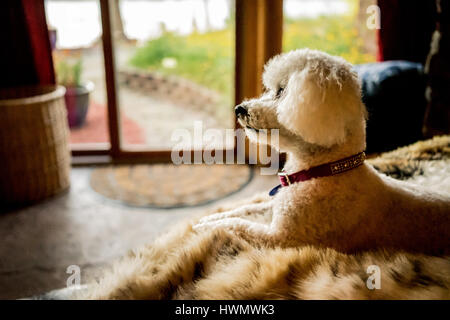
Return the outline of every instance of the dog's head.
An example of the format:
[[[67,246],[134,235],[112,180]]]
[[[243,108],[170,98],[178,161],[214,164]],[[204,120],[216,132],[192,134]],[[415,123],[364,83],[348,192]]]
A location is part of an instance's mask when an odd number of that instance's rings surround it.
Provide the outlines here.
[[[365,145],[365,126],[366,110],[361,100],[361,92],[359,80],[350,63],[339,57],[332,56],[319,51],[307,49],[301,49],[277,56],[272,59],[266,64],[263,79],[266,92],[259,98],[245,101],[236,107],[235,111],[239,122],[245,129],[251,140],[252,132],[259,129],[279,129],[280,147],[281,151],[289,151],[301,144],[323,148],[329,148],[349,142]]]

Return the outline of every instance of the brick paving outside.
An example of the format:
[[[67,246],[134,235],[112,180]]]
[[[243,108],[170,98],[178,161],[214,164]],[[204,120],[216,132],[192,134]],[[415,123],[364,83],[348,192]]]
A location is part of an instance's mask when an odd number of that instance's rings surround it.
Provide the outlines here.
[[[221,129],[232,128],[232,117],[228,120],[218,119],[207,112],[186,105],[182,105],[141,90],[133,90],[123,85],[119,85],[118,95],[120,108],[122,113],[122,133],[126,144],[143,144],[152,149],[170,149],[176,142],[171,141],[172,132],[177,129],[186,129],[193,133],[194,121],[202,120],[204,130],[211,128],[217,128]],[[106,93],[102,51],[100,46],[83,50],[83,72],[82,79],[92,81],[96,87],[91,94],[91,104],[86,123],[83,127],[72,130],[71,141],[77,143],[103,142],[108,140],[107,131],[106,113],[102,109],[106,104]],[[117,58],[116,62],[117,71],[127,67],[127,62],[134,49],[129,45],[120,45],[116,50]],[[230,106],[230,116],[232,112],[232,106]],[[231,123],[224,127],[224,123]]]

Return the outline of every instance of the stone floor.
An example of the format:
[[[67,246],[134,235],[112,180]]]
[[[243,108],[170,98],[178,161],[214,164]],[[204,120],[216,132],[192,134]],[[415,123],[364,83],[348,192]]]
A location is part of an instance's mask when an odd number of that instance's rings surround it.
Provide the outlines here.
[[[156,236],[182,219],[190,217],[202,210],[227,202],[251,196],[257,192],[270,190],[277,182],[276,176],[261,176],[256,167],[253,180],[239,192],[206,206],[190,208],[165,210],[161,209],[134,208],[119,204],[101,196],[90,188],[89,179],[92,168],[83,167],[72,169],[72,186],[68,192],[39,204],[15,211],[3,212],[0,217],[0,299],[15,299],[45,292],[53,289],[65,287],[67,279],[70,275],[65,272],[70,265],[80,266],[82,285],[90,278],[98,274],[100,269],[124,254],[130,249],[151,242]]]

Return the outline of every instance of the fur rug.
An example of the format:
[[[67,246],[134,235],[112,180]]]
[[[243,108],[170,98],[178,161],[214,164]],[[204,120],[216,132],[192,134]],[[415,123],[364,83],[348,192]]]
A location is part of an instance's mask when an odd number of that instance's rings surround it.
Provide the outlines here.
[[[343,254],[330,249],[320,249],[309,247],[282,249],[251,243],[233,234],[222,231],[212,231],[197,235],[191,228],[194,221],[186,221],[150,245],[134,251],[113,266],[98,283],[90,285],[78,298],[108,299],[450,299],[450,257],[437,257],[397,252],[378,251],[352,255]],[[443,136],[402,148],[368,161],[377,169],[396,178],[408,180],[450,195],[450,136]],[[367,285],[372,270],[370,266],[378,266],[381,288],[369,289]],[[265,195],[254,198],[252,202],[259,202]],[[213,212],[223,211],[231,208],[222,208]]]

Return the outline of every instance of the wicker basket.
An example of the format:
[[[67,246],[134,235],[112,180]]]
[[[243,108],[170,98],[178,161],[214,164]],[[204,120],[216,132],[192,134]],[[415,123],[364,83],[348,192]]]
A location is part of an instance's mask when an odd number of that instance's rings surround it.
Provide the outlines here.
[[[64,100],[65,88],[60,86],[36,86],[7,89],[0,89],[0,204],[22,204],[37,201],[58,193],[69,187],[70,171],[70,152],[68,142],[69,133],[66,110]]]

